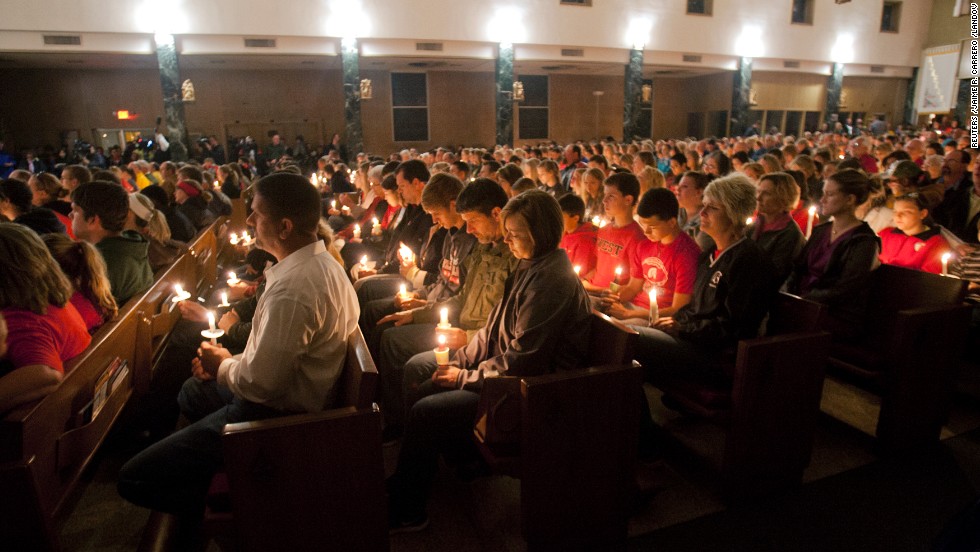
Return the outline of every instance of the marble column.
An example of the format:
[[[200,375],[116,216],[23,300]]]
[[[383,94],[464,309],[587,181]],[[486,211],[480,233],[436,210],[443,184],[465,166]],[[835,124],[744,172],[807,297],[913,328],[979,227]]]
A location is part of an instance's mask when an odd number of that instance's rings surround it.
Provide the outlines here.
[[[640,118],[642,114],[642,99],[641,92],[642,86],[643,50],[635,48],[630,50],[629,61],[625,68],[624,91],[623,139],[626,143],[638,138],[643,139],[650,136],[640,136]]]
[[[832,132],[836,121],[834,117],[839,114],[842,91],[843,74],[844,64],[834,62],[831,74],[828,78],[826,90],[825,115],[825,121]]]
[[[514,49],[512,44],[500,43],[496,63],[496,70],[495,74],[496,84],[496,136],[495,143],[501,145],[512,145],[514,133],[514,103],[512,94],[514,81]]]
[[[903,124],[914,126],[917,118],[915,107],[915,98],[918,74],[918,67],[912,69],[912,75],[908,82],[903,112]]]
[[[733,91],[730,118],[730,136],[742,136],[747,129],[749,116],[753,59],[749,57],[740,57],[733,78]]]
[[[345,125],[346,141],[348,154],[352,159],[360,152],[364,151],[361,110],[359,60],[359,49],[356,39],[347,38],[342,40],[341,56],[343,76]]]
[[[181,81],[175,44],[172,35],[157,35],[156,40],[156,52],[160,76],[164,107],[164,128],[158,129],[166,135],[169,145],[168,151],[172,161],[186,161],[188,157],[188,147],[189,141],[187,135],[184,105],[182,99]]]
[[[960,129],[968,126],[970,115],[970,79],[959,79],[957,92],[956,103],[954,110],[954,115],[959,124]]]

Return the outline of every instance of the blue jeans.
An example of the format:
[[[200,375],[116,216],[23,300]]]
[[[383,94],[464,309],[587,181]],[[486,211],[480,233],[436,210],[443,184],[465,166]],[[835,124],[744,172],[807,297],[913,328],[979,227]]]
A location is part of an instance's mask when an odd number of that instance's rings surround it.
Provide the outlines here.
[[[478,454],[472,441],[472,430],[480,397],[479,393],[463,390],[435,387],[427,379],[416,392],[423,395],[410,409],[396,471],[390,480],[391,506],[401,519],[417,519],[424,514],[429,491],[437,470],[439,453],[455,459],[477,458]],[[430,365],[427,357],[431,357],[431,370],[435,370],[434,353],[428,352],[415,356],[406,366],[406,386],[419,379]]]
[[[225,424],[263,419],[290,414],[235,397],[212,382],[203,383],[191,378],[185,385],[178,400],[188,417],[197,421],[147,448],[128,461],[120,471],[117,486],[120,496],[137,505],[155,510],[198,519],[203,514],[206,495],[212,477],[223,464],[221,435]],[[205,412],[209,407],[218,407],[213,412]],[[223,398],[230,397],[230,403]]]
[[[413,369],[413,380],[418,379],[422,381],[427,380],[435,369],[434,354],[430,350],[435,347],[435,324],[409,324],[404,326],[392,327],[388,326],[383,332],[380,339],[379,354],[376,358],[380,381],[380,399],[382,411],[387,426],[401,427],[404,423],[406,408],[403,391],[406,363],[414,359],[416,355],[428,352],[431,357],[431,368]]]

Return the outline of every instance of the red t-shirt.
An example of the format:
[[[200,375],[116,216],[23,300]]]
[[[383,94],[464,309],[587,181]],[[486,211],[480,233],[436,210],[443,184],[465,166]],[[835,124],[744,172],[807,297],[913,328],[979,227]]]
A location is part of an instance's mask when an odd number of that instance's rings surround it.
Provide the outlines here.
[[[26,309],[12,308],[3,309],[2,313],[8,327],[8,358],[16,368],[33,365],[45,365],[60,372],[64,372],[63,362],[75,357],[89,345],[91,338],[79,313],[71,303],[67,303],[63,308],[48,304],[46,315],[39,315]]]
[[[608,287],[615,276],[615,268],[622,267],[622,273],[617,283],[623,285],[627,283],[629,279],[630,256],[637,245],[647,240],[640,227],[634,220],[627,225],[619,229],[612,224],[608,224],[598,230],[596,247],[597,251],[596,271],[591,281],[592,285],[599,287]]]
[[[590,223],[583,223],[572,233],[564,234],[559,245],[560,248],[565,250],[571,262],[572,266],[581,266],[580,275],[584,276],[590,272],[596,265],[596,260],[597,254],[596,250],[597,230],[595,226]]]
[[[882,247],[879,257],[882,263],[938,274],[941,274],[941,258],[943,253],[950,252],[951,248],[948,243],[943,237],[939,228],[935,227],[914,236],[909,236],[897,228],[889,227],[884,229],[878,234],[881,239]]]
[[[104,323],[103,316],[98,308],[77,290],[70,299],[71,304],[75,307],[85,324],[88,331],[93,332]]]
[[[644,279],[642,290],[631,300],[636,307],[650,309],[649,293],[652,288],[657,287],[657,302],[659,307],[665,308],[672,306],[674,293],[692,294],[695,282],[698,262],[701,251],[696,241],[682,231],[674,241],[667,245],[646,239],[635,247],[631,258],[630,269],[630,277]]]

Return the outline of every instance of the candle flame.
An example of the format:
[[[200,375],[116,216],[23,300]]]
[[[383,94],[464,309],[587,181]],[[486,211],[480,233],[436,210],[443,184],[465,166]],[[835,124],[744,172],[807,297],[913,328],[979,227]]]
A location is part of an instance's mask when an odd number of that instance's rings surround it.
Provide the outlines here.
[[[811,205],[808,210],[808,213],[811,217],[815,215],[817,208],[815,205]]]
[[[400,295],[404,296],[407,295],[407,288],[406,284],[401,284],[399,290]]]
[[[599,216],[594,216],[592,219],[592,221],[593,225],[598,226],[600,225],[601,220]]]
[[[621,276],[623,270],[621,266],[617,266],[615,270],[615,274],[617,277]]]
[[[186,294],[186,292],[185,292],[180,284],[177,284],[174,286],[176,294],[182,296]]]
[[[377,217],[373,217],[375,218],[372,218],[372,222],[375,226],[379,224],[379,220]]]
[[[365,255],[361,257],[360,263],[362,266],[366,266],[368,257]]]
[[[746,225],[752,225],[754,221],[753,217],[748,217],[746,220]]]
[[[581,266],[577,265],[576,264],[573,268],[573,272],[574,271],[576,275],[579,275],[581,270]]]
[[[657,302],[657,292],[656,288],[652,288],[649,292],[649,296],[650,304],[654,306]]]
[[[941,259],[944,263],[948,262],[952,255],[950,252],[947,252],[942,255]]]
[[[447,337],[443,334],[439,334],[437,338],[439,346],[441,347],[445,347],[447,342]]]

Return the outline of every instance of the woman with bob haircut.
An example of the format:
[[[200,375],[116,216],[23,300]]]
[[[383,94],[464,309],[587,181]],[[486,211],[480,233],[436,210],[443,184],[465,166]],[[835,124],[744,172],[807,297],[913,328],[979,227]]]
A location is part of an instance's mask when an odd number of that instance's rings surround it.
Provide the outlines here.
[[[758,283],[770,280],[771,267],[762,250],[755,242],[745,237],[746,220],[756,208],[755,188],[744,175],[733,174],[713,181],[704,189],[700,228],[713,239],[715,246],[701,253],[691,300],[670,317],[660,317],[651,327],[633,326],[640,334],[637,342],[636,357],[646,369],[647,379],[655,381],[667,375],[707,382],[730,384],[731,380],[723,368],[734,360],[738,340],[757,337],[761,323],[776,292],[775,286],[765,286]]]
[[[797,257],[805,244],[803,233],[790,215],[791,208],[799,202],[800,190],[793,178],[788,174],[783,172],[767,173],[761,177],[756,189],[757,209],[758,216],[748,230],[748,236],[759,245],[775,268],[776,281],[780,284],[787,278]]]
[[[591,304],[564,251],[557,248],[564,230],[558,202],[545,191],[531,190],[512,198],[500,213],[504,240],[520,264],[507,282],[503,299],[491,312],[486,325],[461,349],[457,350],[448,367],[418,366],[422,373],[405,375],[417,382],[430,376],[419,388],[419,399],[410,409],[396,472],[389,481],[390,501],[389,527],[396,532],[419,530],[428,525],[425,504],[441,451],[454,458],[477,459],[478,454],[472,443],[472,429],[484,378],[499,376],[533,376],[582,367],[589,339]]]
[[[81,353],[92,341],[83,320],[70,301],[73,291],[72,286],[37,234],[26,227],[15,223],[0,223],[0,300],[0,311],[8,326],[7,355],[12,370],[0,374],[0,412],[41,398],[51,393],[63,379],[65,362]]]
[[[74,241],[62,234],[48,234],[41,237],[43,242],[73,286],[73,292],[70,301],[82,317],[90,334],[117,315],[118,307],[112,295],[105,263],[102,257],[92,245],[84,241]]]

